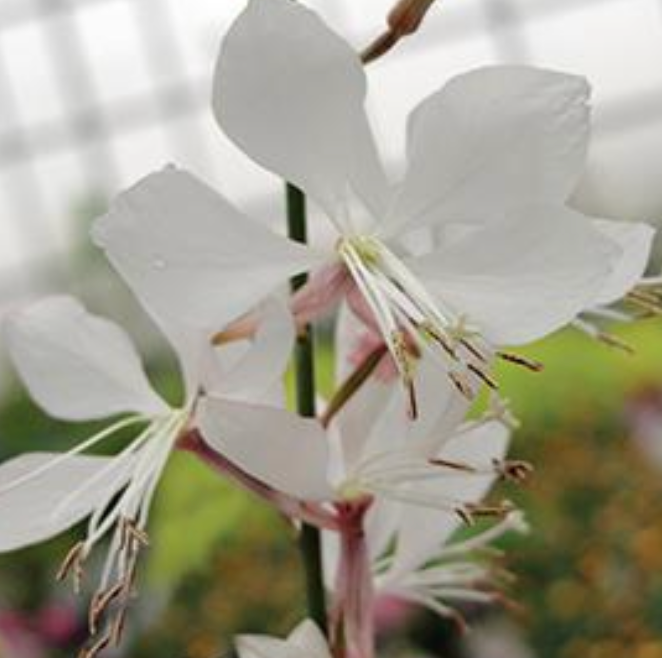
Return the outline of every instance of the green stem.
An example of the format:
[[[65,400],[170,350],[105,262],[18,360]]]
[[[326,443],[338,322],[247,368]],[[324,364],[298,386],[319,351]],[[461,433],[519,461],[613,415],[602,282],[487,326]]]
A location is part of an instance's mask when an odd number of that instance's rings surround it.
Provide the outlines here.
[[[308,615],[326,632],[327,627],[327,615],[322,563],[320,532],[314,527],[304,524],[300,536],[300,547],[305,572]],[[315,383],[314,342],[312,328],[307,325],[299,335],[295,350],[296,398],[298,411],[302,416],[315,417],[316,413],[315,403],[316,395]],[[302,243],[307,243],[307,225],[306,202],[304,194],[294,186],[289,183],[286,187],[286,198],[289,238]],[[292,290],[297,290],[306,283],[307,276],[303,274],[292,278]]]

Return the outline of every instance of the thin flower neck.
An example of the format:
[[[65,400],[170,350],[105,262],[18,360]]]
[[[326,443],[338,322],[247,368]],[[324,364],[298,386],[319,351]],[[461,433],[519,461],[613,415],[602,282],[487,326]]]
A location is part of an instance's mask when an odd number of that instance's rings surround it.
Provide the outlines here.
[[[209,446],[194,428],[181,437],[177,445],[178,449],[194,454],[219,474],[238,484],[244,489],[263,499],[289,518],[296,519],[312,525],[317,528],[335,531],[339,530],[339,522],[334,514],[320,505],[303,501],[276,490],[248,473]]]
[[[373,613],[374,593],[369,552],[364,527],[365,516],[372,502],[370,497],[348,503],[343,503],[336,506],[340,527],[340,562],[338,568],[334,602],[331,614],[331,640],[334,658],[375,658]]]

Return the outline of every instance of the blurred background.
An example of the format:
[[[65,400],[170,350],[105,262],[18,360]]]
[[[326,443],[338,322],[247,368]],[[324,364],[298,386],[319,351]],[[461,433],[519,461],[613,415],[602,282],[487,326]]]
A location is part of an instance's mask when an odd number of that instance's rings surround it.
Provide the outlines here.
[[[0,0],[0,315],[14,305],[48,292],[67,291],[83,296],[92,308],[125,323],[150,355],[150,370],[165,391],[173,388],[173,360],[128,293],[87,243],[87,228],[115,193],[168,161],[187,167],[219,188],[246,211],[273,225],[282,225],[281,183],[246,159],[218,131],[209,112],[210,75],[222,35],[244,0]],[[505,567],[519,575],[510,592],[518,610],[469,611],[476,631],[465,640],[439,620],[397,609],[385,613],[384,655],[478,658],[662,658],[662,326],[653,319],[618,331],[637,351],[629,358],[572,333],[558,335],[527,351],[548,365],[532,386],[531,375],[504,371],[505,387],[525,425],[515,440],[514,454],[537,464],[536,476],[524,492],[506,491],[524,505],[534,529],[531,536],[509,540]],[[401,170],[406,115],[411,107],[455,73],[492,62],[529,63],[586,75],[593,85],[594,136],[586,175],[573,203],[592,215],[662,223],[662,0],[438,0],[420,32],[370,68],[370,110],[382,149],[394,174]],[[287,630],[301,615],[301,576],[289,529],[269,511],[221,483],[190,459],[177,455],[162,486],[153,518],[153,541],[126,654],[136,658],[218,658],[227,650],[227,637],[236,630]],[[55,658],[70,656],[82,637],[82,603],[54,582],[54,573],[72,538],[64,537],[44,546],[0,558],[0,658]],[[66,448],[91,429],[50,422],[22,395],[0,346],[0,459],[27,450]],[[317,0],[309,3],[357,47],[364,46],[381,31],[392,0]],[[332,372],[321,368],[322,385],[328,387]]]

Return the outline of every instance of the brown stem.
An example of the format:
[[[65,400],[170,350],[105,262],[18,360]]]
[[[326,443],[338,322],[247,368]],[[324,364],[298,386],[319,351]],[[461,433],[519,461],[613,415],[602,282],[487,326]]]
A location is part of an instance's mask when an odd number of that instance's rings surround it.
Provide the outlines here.
[[[391,11],[387,18],[388,29],[371,42],[361,53],[361,59],[364,64],[369,64],[390,51],[401,39],[412,34],[417,31],[434,0],[400,0]]]

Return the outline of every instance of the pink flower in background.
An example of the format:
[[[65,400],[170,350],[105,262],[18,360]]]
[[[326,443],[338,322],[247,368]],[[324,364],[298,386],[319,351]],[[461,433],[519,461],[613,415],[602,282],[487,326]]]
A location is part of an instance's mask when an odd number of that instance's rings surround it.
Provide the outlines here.
[[[53,649],[65,649],[75,643],[81,637],[82,625],[76,606],[65,603],[52,603],[36,611],[26,612],[0,610],[0,655],[9,658],[49,658]]]

